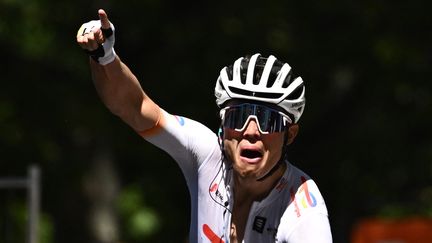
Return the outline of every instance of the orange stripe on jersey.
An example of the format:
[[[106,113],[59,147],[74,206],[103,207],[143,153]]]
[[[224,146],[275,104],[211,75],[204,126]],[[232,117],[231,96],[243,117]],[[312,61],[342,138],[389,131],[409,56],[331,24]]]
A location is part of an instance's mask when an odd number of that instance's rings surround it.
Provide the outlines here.
[[[162,124],[164,123],[164,117],[161,110],[159,110],[159,114],[158,119],[153,127],[150,128],[143,131],[137,131],[137,133],[143,137],[153,136],[154,135],[158,133],[159,133],[162,128]]]

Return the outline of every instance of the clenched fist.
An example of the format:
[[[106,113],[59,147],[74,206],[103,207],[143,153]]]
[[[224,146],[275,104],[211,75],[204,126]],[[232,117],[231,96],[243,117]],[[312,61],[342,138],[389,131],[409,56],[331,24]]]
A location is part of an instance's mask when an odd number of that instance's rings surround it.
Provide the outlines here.
[[[98,10],[99,20],[93,20],[83,24],[78,31],[76,36],[78,44],[97,62],[102,65],[105,65],[112,62],[115,58],[116,54],[114,50],[115,35],[114,34],[115,30],[114,25],[110,22],[106,13],[103,9]]]

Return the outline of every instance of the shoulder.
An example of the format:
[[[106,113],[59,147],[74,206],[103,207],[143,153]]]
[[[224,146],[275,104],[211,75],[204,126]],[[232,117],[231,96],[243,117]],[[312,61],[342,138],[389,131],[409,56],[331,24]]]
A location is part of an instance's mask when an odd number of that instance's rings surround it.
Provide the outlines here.
[[[152,128],[145,131],[138,133],[143,137],[148,140],[152,140],[154,138],[160,137],[169,141],[168,137],[169,138],[175,137],[177,139],[188,141],[188,138],[192,138],[197,139],[201,137],[204,139],[216,139],[216,134],[206,126],[199,122],[189,118],[183,116],[171,114],[161,109],[161,116],[159,120],[156,125]]]
[[[217,137],[215,133],[207,127],[201,123],[192,119],[185,117],[171,114],[161,109],[161,116],[157,124],[152,128],[139,134],[146,140],[167,152],[178,161],[197,161],[198,165],[199,165],[215,150],[219,148]]]
[[[320,211],[320,213],[327,215],[327,210],[325,204],[324,199],[317,185],[313,179],[301,170],[294,166],[289,163],[287,168],[289,176],[289,181],[288,185],[290,193],[290,206],[294,206],[296,209],[296,214],[298,217],[311,211]]]
[[[288,206],[282,216],[279,227],[278,232],[279,237],[286,239],[297,232],[303,232],[303,227],[306,223],[311,227],[310,230],[314,231],[314,227],[321,228],[319,227],[329,228],[328,218],[328,214],[324,199],[321,194],[317,185],[314,180],[305,173],[296,167],[288,163],[288,188],[290,196],[290,201]]]

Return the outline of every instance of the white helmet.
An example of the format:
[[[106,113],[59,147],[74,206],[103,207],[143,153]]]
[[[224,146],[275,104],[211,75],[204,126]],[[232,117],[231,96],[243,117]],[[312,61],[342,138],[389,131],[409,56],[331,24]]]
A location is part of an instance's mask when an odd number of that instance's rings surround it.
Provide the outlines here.
[[[215,92],[216,102],[219,107],[223,107],[228,100],[235,99],[243,99],[264,102],[274,104],[280,107],[293,118],[294,123],[297,123],[303,112],[305,105],[305,87],[301,77],[293,77],[290,66],[286,63],[283,63],[271,55],[267,58],[263,57],[258,53],[250,57],[242,57],[236,60],[232,66],[225,67],[220,71],[220,75],[216,83]]]

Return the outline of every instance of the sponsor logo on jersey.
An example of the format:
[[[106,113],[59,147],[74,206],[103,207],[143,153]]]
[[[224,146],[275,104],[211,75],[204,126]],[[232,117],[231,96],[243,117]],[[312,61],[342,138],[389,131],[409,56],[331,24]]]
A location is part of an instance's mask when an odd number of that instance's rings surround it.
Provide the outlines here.
[[[184,126],[185,122],[184,118],[180,116],[174,115],[174,116],[181,126]]]
[[[223,202],[224,200],[222,195],[220,191],[218,190],[216,190],[215,195],[217,199],[219,199],[220,202]]]
[[[260,233],[263,233],[265,226],[266,221],[267,219],[263,217],[259,216],[256,216],[253,223],[253,230],[254,230]]]
[[[310,207],[314,207],[317,205],[317,201],[315,197],[312,192],[309,191],[306,179],[303,177],[301,177],[302,184],[300,189],[298,193],[300,193],[304,192],[302,196],[301,203],[304,208]]]
[[[299,202],[304,209],[305,209],[309,207],[313,207],[317,206],[317,202],[316,198],[312,192],[310,192],[308,186],[306,178],[302,176],[300,179],[302,183],[299,189],[296,194],[293,187],[290,188],[290,192],[291,202],[294,203],[294,209],[297,216],[298,217],[302,216],[301,215],[299,204]]]
[[[216,183],[215,183],[209,188],[209,192],[213,194],[215,198],[213,199],[217,199],[220,201],[218,202],[223,202],[224,199],[222,194],[218,189],[219,185]]]
[[[215,183],[210,187],[209,191],[211,192],[215,192],[218,188],[218,184],[216,183]]]

